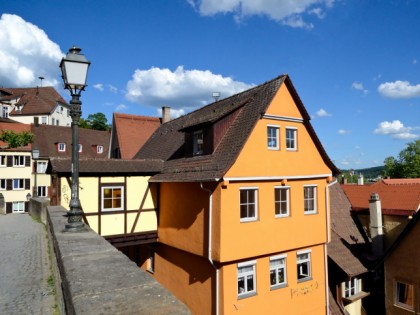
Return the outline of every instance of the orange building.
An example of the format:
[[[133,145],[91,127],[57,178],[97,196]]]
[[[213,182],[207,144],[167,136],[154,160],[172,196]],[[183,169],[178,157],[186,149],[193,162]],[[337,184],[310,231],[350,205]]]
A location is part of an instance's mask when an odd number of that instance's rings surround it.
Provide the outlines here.
[[[254,88],[211,104],[182,117],[162,124],[134,157],[138,159],[156,159],[165,161],[162,170],[148,181],[158,184],[158,244],[155,250],[153,272],[155,277],[189,307],[193,314],[327,314],[328,301],[326,244],[329,238],[329,211],[328,188],[333,176],[339,172],[325,152],[310,123],[310,118],[289,77],[283,75]]]

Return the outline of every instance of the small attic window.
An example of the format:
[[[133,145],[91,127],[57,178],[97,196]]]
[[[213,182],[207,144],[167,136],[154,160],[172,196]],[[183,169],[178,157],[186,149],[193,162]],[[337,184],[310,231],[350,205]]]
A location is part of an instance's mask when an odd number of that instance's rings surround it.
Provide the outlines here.
[[[98,154],[102,154],[103,152],[103,146],[99,145],[97,147],[97,152]]]
[[[198,130],[193,133],[193,155],[202,155],[203,153],[204,143],[203,130]]]
[[[65,152],[66,150],[66,144],[64,143],[58,143],[58,151],[61,152]]]

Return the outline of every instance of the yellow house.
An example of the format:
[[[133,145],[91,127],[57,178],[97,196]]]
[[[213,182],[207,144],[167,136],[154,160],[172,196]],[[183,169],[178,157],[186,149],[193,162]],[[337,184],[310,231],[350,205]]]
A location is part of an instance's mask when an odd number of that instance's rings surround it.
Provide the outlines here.
[[[115,246],[123,251],[135,261],[143,265],[150,256],[148,248],[133,248],[131,246],[154,243],[157,239],[157,214],[156,210],[157,186],[148,182],[150,175],[157,172],[152,170],[161,170],[162,161],[131,161],[104,159],[81,159],[79,165],[79,196],[84,214],[85,223]],[[52,181],[52,204],[62,206],[68,210],[71,197],[71,158],[51,158],[48,173],[51,173]]]
[[[148,181],[158,186],[158,243],[155,249],[153,273],[156,279],[170,290],[196,314],[326,314],[328,309],[327,258],[326,244],[329,238],[329,212],[328,187],[338,171],[327,155],[309,122],[310,118],[288,76],[283,75],[254,88],[211,104],[189,114],[161,125],[134,158],[163,160],[163,169]]]

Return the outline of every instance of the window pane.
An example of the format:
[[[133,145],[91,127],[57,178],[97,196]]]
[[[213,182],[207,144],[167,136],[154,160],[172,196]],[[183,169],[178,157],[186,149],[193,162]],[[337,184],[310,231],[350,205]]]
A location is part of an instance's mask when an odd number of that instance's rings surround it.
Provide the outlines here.
[[[102,191],[104,191],[104,197],[107,198],[111,198],[112,196],[112,189],[106,188]]]
[[[247,291],[252,291],[254,290],[254,286],[253,275],[248,275],[247,278]]]
[[[241,294],[245,292],[245,284],[244,277],[240,277],[239,279],[238,277],[238,294]]]

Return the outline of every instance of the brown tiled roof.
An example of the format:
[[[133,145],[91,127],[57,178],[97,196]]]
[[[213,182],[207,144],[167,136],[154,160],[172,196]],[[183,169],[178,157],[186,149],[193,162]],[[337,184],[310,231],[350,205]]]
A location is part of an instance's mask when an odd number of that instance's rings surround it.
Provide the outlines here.
[[[370,247],[365,238],[361,233],[356,224],[351,214],[351,205],[343,191],[340,184],[336,183],[330,187],[330,201],[331,223],[331,241],[328,245],[328,256],[350,277],[369,271],[366,266],[367,262],[367,256],[370,251]]]
[[[11,123],[12,122],[0,122],[0,134],[2,134],[2,131],[11,130],[17,133],[19,133],[25,131],[31,132],[31,126],[26,124],[23,124],[15,122]],[[4,150],[13,151],[19,150],[20,151],[30,151],[31,149],[31,143],[26,146],[18,148],[11,149],[7,149],[8,145],[8,144],[2,141],[0,141],[0,149]]]
[[[133,157],[150,137],[160,125],[160,118],[118,113],[114,113],[113,118],[113,127],[120,151],[122,159],[132,159]]]
[[[11,116],[18,115],[30,115],[47,114],[51,113],[57,104],[60,103],[64,105],[69,106],[68,104],[56,90],[52,87],[37,87],[33,88],[7,88],[7,91],[11,91],[12,95],[0,97],[1,101],[9,101],[18,98],[20,98],[16,105],[24,105],[22,110],[20,111],[13,110],[9,115]]]
[[[369,200],[372,193],[377,193],[381,201],[382,213],[386,214],[408,216],[412,215],[420,208],[420,184],[418,179],[404,180],[398,179],[400,180],[382,180],[370,185],[341,185],[350,202],[354,211],[365,211],[369,209]]]
[[[92,174],[126,174],[124,175],[130,174],[134,175],[139,173],[144,174],[151,174],[156,173],[162,169],[163,160],[133,160],[109,159],[92,159],[94,158],[86,159],[79,159],[79,172],[81,175]],[[50,165],[47,173],[56,172],[62,174],[71,174],[71,158],[52,157],[50,160]]]
[[[162,124],[134,157],[138,159],[160,159],[165,161],[163,172],[156,175],[150,181],[212,181],[222,178],[225,173],[235,161],[257,122],[265,112],[272,99],[282,84],[286,84],[290,91],[304,119],[304,123],[326,163],[335,174],[339,172],[327,155],[309,122],[310,118],[298,96],[288,75],[282,75],[270,81],[243,92],[213,103],[172,121]],[[211,155],[197,156],[185,158],[179,153],[184,151],[184,135],[182,131],[193,127],[213,123],[223,118],[234,110],[238,113],[218,145]]]
[[[32,125],[32,132],[35,134],[33,146],[40,150],[40,156],[45,158],[52,157],[71,157],[72,143],[72,128],[62,126],[48,125]],[[83,128],[79,128],[79,142],[82,146],[82,152],[78,153],[80,158],[104,158],[108,156],[108,152],[110,135],[110,131],[101,131]],[[66,152],[58,152],[57,145],[59,143],[66,143]],[[96,147],[98,145],[103,146],[103,154],[97,154]]]

